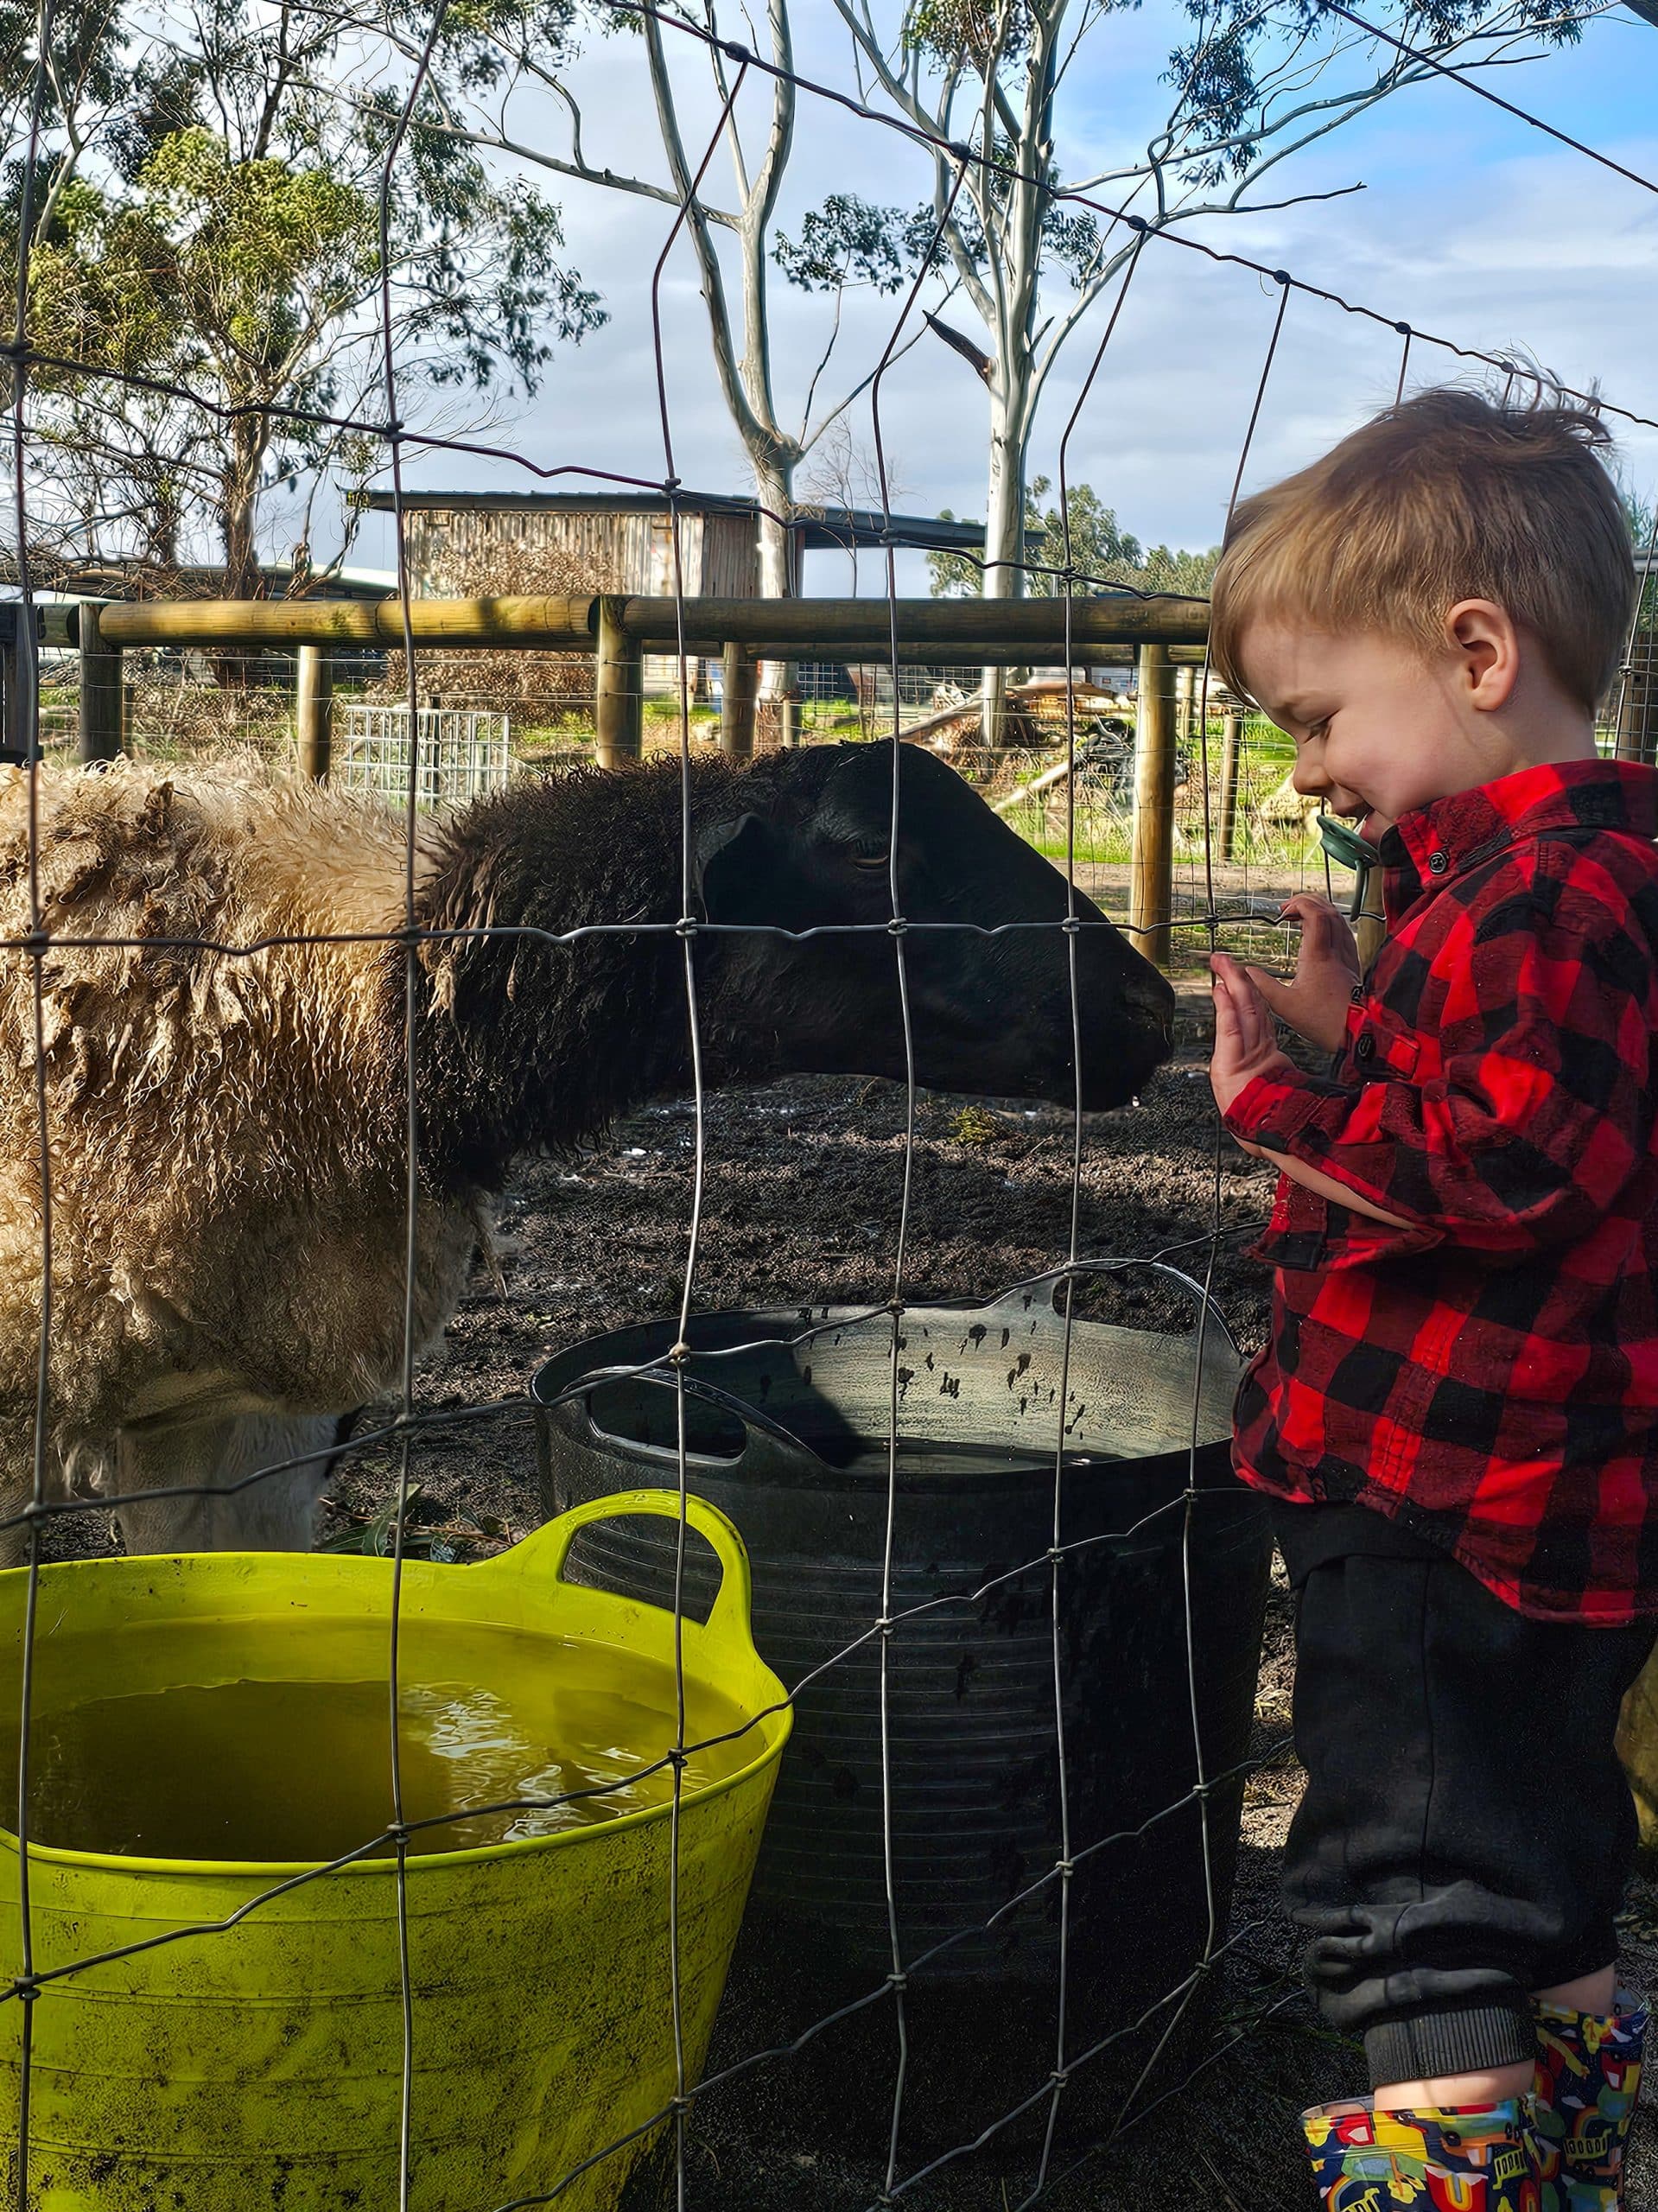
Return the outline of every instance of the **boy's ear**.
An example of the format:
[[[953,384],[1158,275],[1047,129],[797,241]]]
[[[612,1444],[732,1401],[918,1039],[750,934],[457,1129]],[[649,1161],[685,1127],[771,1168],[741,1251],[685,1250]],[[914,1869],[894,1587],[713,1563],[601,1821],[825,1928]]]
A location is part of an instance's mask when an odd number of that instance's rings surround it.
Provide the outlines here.
[[[1518,628],[1505,607],[1488,599],[1471,599],[1458,603],[1446,617],[1445,629],[1448,643],[1460,662],[1469,703],[1482,711],[1495,711],[1508,704],[1517,683],[1521,669],[1521,645]]]

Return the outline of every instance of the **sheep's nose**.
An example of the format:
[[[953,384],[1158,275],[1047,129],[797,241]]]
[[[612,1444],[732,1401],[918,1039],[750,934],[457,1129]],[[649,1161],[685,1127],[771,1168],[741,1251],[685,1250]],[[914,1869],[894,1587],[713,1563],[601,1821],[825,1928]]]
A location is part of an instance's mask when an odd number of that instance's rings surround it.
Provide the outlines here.
[[[1155,1028],[1163,1043],[1172,1042],[1175,996],[1172,985],[1160,973],[1147,965],[1143,974],[1132,975],[1124,993],[1124,1004],[1131,1015]]]

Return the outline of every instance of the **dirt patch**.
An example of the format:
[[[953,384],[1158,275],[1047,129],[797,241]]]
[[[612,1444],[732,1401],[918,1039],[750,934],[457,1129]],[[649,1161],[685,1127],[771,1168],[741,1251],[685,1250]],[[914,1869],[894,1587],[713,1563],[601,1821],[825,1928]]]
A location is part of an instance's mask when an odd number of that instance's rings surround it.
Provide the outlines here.
[[[513,1180],[503,1212],[502,1287],[481,1272],[450,1332],[446,1357],[418,1378],[422,1410],[501,1409],[411,1442],[421,1539],[441,1556],[478,1557],[527,1532],[540,1519],[524,1386],[539,1361],[584,1337],[677,1307],[693,1199],[694,1115],[679,1101],[634,1116],[604,1148],[573,1162],[528,1162]],[[1292,1674],[1287,1592],[1279,1585],[1270,1605],[1253,1750],[1265,1763],[1248,1785],[1228,1950],[1202,2035],[1178,2073],[1156,2076],[1140,2101],[1145,2117],[1049,2192],[1055,2212],[1279,2212],[1312,2204],[1294,2120],[1300,2107],[1361,2089],[1357,2051],[1321,2031],[1299,1987],[1293,1942],[1276,1897],[1278,1861],[1301,1780],[1286,1747]],[[711,1098],[696,1304],[703,1308],[817,1301],[877,1302],[891,1295],[905,1155],[904,1095],[893,1084],[814,1081]],[[1217,1136],[1201,1069],[1167,1071],[1139,1105],[1086,1124],[1078,1198],[1077,1245],[1088,1255],[1166,1254],[1203,1274],[1216,1210],[1226,1233],[1214,1249],[1213,1291],[1245,1346],[1258,1344],[1265,1319],[1265,1277],[1241,1251],[1268,1197],[1267,1173]],[[1069,1117],[1055,1110],[928,1097],[918,1116],[904,1285],[912,1294],[988,1295],[1054,1267],[1070,1237],[1072,1142]],[[884,2160],[845,2151],[856,2120],[890,2107],[894,2044],[881,2063],[847,2086],[846,2136],[804,2120],[792,2061],[768,2063],[696,2112],[688,2147],[689,2204],[704,2212],[864,2212],[883,2196]],[[1002,2137],[901,2193],[920,2212],[1008,2212],[1029,2201],[1040,2145]],[[396,1459],[376,1446],[341,1463],[324,1538],[359,1543],[396,1483]],[[1088,1312],[1147,1326],[1185,1326],[1182,1300],[1153,1277],[1133,1275],[1089,1294]],[[737,1981],[722,2011],[714,2063],[729,2065],[772,2040],[765,1990]],[[1658,1888],[1639,1882],[1629,1900],[1627,1970],[1637,1986],[1658,1986]],[[1642,2115],[1629,2203],[1658,2209],[1648,2120]],[[1086,2129],[1051,2161],[1061,2176],[1087,2143]],[[638,2206],[664,2201],[649,2175],[632,2193]],[[1204,2069],[1183,2093],[1154,2101],[1199,2063]],[[919,2161],[900,2155],[900,2182]]]

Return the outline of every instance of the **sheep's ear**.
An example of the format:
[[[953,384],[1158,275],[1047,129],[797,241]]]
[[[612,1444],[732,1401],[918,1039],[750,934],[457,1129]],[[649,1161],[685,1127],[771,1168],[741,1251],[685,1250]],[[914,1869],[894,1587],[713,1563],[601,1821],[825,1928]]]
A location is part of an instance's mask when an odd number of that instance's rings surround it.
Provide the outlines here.
[[[712,921],[733,921],[753,918],[753,910],[772,874],[770,831],[760,817],[747,812],[737,818],[706,824],[696,836],[694,849],[695,877],[705,915]]]

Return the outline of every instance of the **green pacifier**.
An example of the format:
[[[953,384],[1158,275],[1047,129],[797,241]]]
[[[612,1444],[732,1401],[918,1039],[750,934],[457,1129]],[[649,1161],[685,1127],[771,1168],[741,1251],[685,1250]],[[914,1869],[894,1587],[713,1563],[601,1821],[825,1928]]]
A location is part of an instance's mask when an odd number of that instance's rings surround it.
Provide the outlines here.
[[[1321,814],[1316,818],[1323,850],[1331,860],[1344,867],[1361,872],[1381,864],[1382,856],[1377,848],[1358,834],[1346,821]]]

